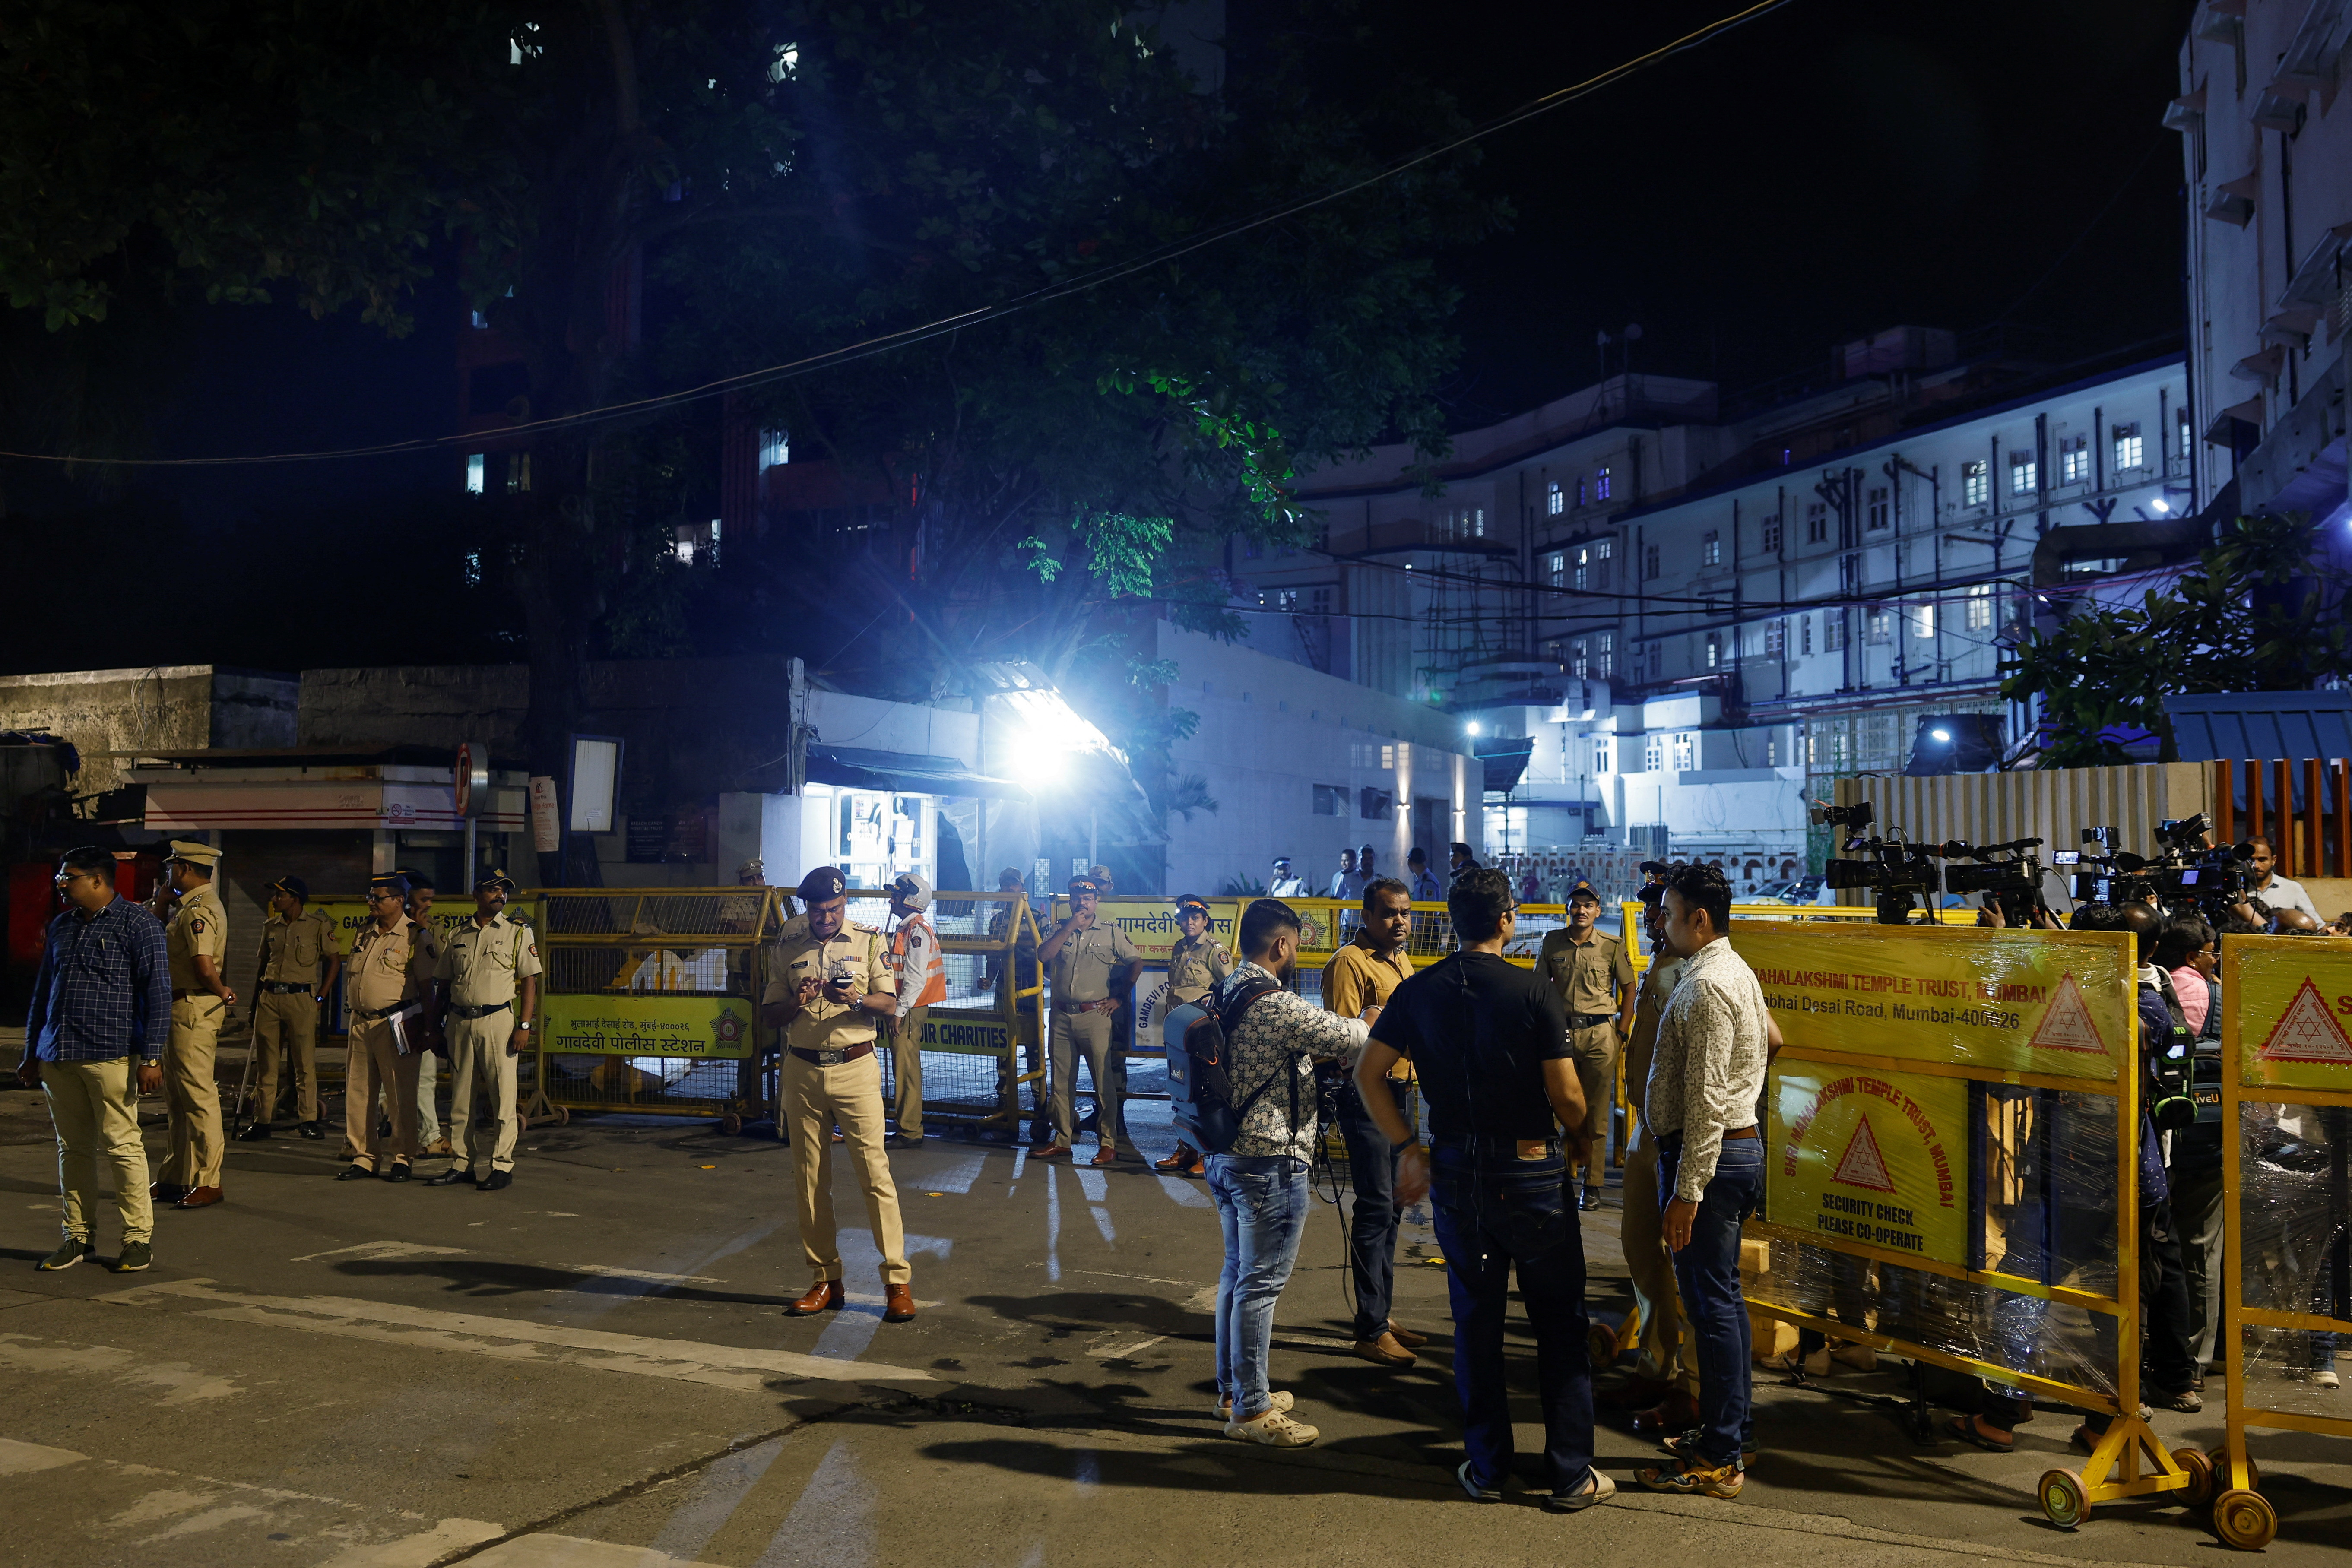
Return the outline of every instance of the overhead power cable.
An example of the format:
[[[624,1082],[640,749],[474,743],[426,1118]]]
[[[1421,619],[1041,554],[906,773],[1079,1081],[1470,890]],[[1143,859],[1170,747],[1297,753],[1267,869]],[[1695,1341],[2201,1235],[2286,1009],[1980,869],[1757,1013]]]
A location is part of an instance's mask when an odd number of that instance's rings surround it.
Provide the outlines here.
[[[1455,137],[1406,154],[1360,178],[1164,244],[1140,256],[998,302],[796,359],[688,388],[507,426],[499,429],[325,450],[235,457],[155,458],[116,458],[0,450],[0,458],[58,464],[88,463],[127,468],[182,468],[283,464],[425,453],[641,415],[816,373],[899,349],[1086,292],[1234,237],[1344,199],[1475,142],[1586,97],[1794,2],[1790,0],[1759,0],[1659,47],[1537,99]]]

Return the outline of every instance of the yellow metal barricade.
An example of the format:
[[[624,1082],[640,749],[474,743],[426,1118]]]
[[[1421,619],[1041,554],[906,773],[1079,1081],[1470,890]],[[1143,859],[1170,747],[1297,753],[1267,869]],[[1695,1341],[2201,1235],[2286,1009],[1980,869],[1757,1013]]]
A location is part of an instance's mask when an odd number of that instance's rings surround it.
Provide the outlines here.
[[[746,1115],[773,1115],[772,1047],[757,1018],[761,958],[791,901],[773,889],[738,887],[711,889],[631,888],[535,889],[529,897],[541,911],[539,947],[544,969],[535,1048],[537,1080],[524,1107],[527,1118],[562,1121],[574,1110],[717,1118],[728,1131],[740,1131]]]
[[[1734,921],[1730,940],[1757,973],[1787,1046],[1769,1073],[1765,1211],[1746,1228],[1765,1266],[1748,1273],[1748,1304],[1791,1323],[2111,1416],[2084,1468],[2046,1471],[2038,1496],[2052,1521],[2072,1528],[2097,1501],[2190,1489],[2194,1479],[2139,1418],[2138,1187],[2141,1081],[2133,939],[2128,934]]]
[[[1041,1024],[1042,985],[1034,956],[1039,934],[1027,898],[1022,891],[936,891],[928,913],[943,952],[949,997],[928,1009],[920,1042],[924,1125],[958,1128],[992,1142],[1016,1140],[1025,1113],[1042,1111],[1045,1089]],[[892,926],[887,890],[851,889],[848,918],[887,931]],[[887,1028],[877,1041],[886,1105],[894,1103],[898,1071],[896,1050]]]
[[[2275,1537],[2279,1521],[2246,1447],[2249,1427],[2352,1436],[2352,1415],[2333,1411],[2343,1396],[2323,1387],[2318,1372],[2332,1367],[2334,1336],[2352,1334],[2352,1194],[2347,1194],[2347,1149],[2352,1134],[2352,947],[2317,938],[2230,935],[2221,942],[2221,994],[2226,999],[2221,1080],[2224,1254],[2222,1331],[2228,1338],[2226,1446],[2209,1457],[2186,1450],[2180,1457],[2197,1479],[2196,1501],[2212,1494],[2215,1532],[2232,1547],[2259,1551]]]

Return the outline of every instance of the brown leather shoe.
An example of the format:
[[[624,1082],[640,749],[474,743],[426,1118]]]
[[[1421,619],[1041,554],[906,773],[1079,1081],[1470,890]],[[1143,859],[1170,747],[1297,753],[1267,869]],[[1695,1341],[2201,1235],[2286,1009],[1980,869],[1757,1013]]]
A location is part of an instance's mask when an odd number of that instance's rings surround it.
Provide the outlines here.
[[[1686,1431],[1699,1424],[1700,1415],[1696,1399],[1686,1393],[1677,1390],[1654,1407],[1635,1413],[1631,1423],[1633,1431],[1639,1436],[1670,1436]]]
[[[886,1301],[883,1320],[887,1322],[897,1323],[911,1321],[917,1314],[917,1307],[908,1284],[893,1284],[886,1286]]]
[[[1032,1150],[1032,1157],[1047,1161],[1071,1158],[1074,1152],[1070,1146],[1058,1143],[1054,1143]]]
[[[1187,1143],[1180,1142],[1176,1151],[1169,1157],[1155,1163],[1153,1168],[1160,1172],[1176,1173],[1190,1173],[1201,1159],[1201,1155]]]
[[[1359,1358],[1378,1364],[1391,1367],[1408,1367],[1414,1364],[1416,1359],[1412,1352],[1402,1346],[1391,1332],[1383,1331],[1376,1340],[1360,1341],[1355,1343],[1352,1353]]]
[[[1635,1376],[1615,1387],[1597,1392],[1593,1402],[1598,1409],[1622,1411],[1645,1411],[1661,1404],[1674,1393],[1674,1384],[1666,1381]]]
[[[785,1310],[786,1315],[798,1316],[814,1315],[821,1311],[840,1310],[845,1303],[845,1288],[840,1280],[819,1280],[802,1297],[788,1304]]]
[[[188,1194],[190,1189],[179,1184],[161,1181],[151,1183],[149,1193],[151,1204],[175,1204]]]
[[[225,1200],[223,1191],[218,1185],[192,1187],[171,1206],[183,1210],[194,1209],[219,1204]]]
[[[1118,1155],[1114,1146],[1108,1144],[1098,1144],[1097,1154],[1088,1163],[1095,1168],[1113,1166],[1118,1161]]]
[[[1404,1348],[1416,1351],[1429,1343],[1429,1336],[1402,1329],[1391,1319],[1386,1325],[1387,1331]]]

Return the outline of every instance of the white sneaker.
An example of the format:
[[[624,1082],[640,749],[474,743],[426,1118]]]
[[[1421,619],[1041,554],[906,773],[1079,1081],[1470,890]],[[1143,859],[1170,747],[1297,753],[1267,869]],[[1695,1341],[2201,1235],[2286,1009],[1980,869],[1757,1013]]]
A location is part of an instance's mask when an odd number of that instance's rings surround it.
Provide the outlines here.
[[[1547,1495],[1542,1505],[1549,1511],[1572,1513],[1606,1502],[1616,1496],[1618,1489],[1613,1479],[1595,1467],[1591,1471],[1587,1484],[1577,1491],[1563,1497],[1558,1494]]]
[[[1293,1394],[1286,1391],[1269,1391],[1270,1410],[1286,1414],[1294,1408],[1295,1402]],[[1222,1396],[1217,1402],[1213,1414],[1221,1420],[1231,1421],[1233,1410],[1233,1402],[1230,1396]]]
[[[1842,1343],[1831,1352],[1831,1359],[1848,1368],[1864,1372],[1874,1371],[1877,1363],[1874,1351],[1872,1347],[1857,1343]]]
[[[1224,1429],[1225,1436],[1243,1441],[1274,1447],[1295,1448],[1311,1446],[1320,1435],[1317,1427],[1297,1421],[1278,1408],[1270,1408],[1259,1415],[1247,1421],[1229,1421]]]
[[[2325,1390],[2335,1390],[2340,1386],[2340,1379],[2333,1366],[2313,1370],[2310,1380],[2315,1387]]]

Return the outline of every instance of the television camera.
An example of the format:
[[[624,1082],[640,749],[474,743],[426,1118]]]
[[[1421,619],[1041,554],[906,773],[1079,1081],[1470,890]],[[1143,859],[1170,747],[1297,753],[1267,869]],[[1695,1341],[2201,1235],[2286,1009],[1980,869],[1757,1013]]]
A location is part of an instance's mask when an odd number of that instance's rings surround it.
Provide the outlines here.
[[[1879,924],[1904,924],[1910,921],[1915,901],[1932,912],[1935,897],[1944,887],[1944,875],[1930,847],[1911,842],[1899,828],[1883,837],[1865,837],[1875,817],[1871,803],[1860,802],[1849,806],[1816,805],[1809,815],[1812,825],[1845,827],[1848,831],[1840,847],[1842,854],[1865,858],[1828,860],[1824,866],[1826,885],[1832,889],[1872,889]]]
[[[1989,903],[1998,908],[2005,925],[2021,928],[2037,927],[2050,912],[2043,893],[2043,870],[2040,858],[2032,852],[2045,843],[2041,837],[2026,837],[2000,844],[1976,846],[1962,840],[1948,840],[1932,850],[1942,860],[1973,860],[1976,864],[1946,866],[1943,873],[1945,891],[1954,894],[1984,893]]]
[[[2115,848],[2116,831],[2112,826],[2084,828],[2083,842],[2103,852],[2060,852],[2053,856],[2053,864],[2074,868],[2074,895],[2078,900],[2111,903],[2130,900],[2152,901],[2172,913],[2197,912],[2217,927],[2225,912],[2246,899],[2248,885],[2244,866],[2254,854],[2251,841],[2218,846],[2207,844],[2213,826],[2202,813],[2185,818],[2162,821],[2157,828],[2158,854],[2148,858]]]

